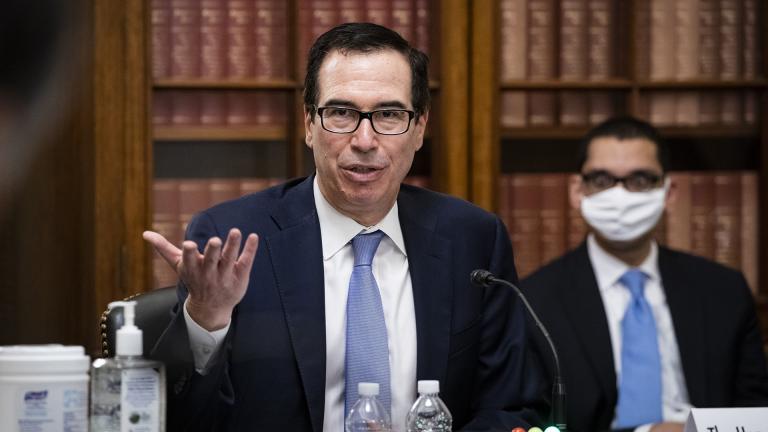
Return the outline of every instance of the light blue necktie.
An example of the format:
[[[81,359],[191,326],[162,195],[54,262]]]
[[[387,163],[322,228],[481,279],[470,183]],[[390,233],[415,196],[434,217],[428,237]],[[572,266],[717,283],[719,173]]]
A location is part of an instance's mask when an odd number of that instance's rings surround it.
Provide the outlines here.
[[[345,378],[345,417],[358,398],[358,383],[363,382],[379,383],[380,388],[379,399],[386,409],[390,412],[390,377],[388,339],[380,293],[372,271],[372,261],[383,235],[382,230],[367,234],[358,234],[352,241],[355,258],[349,285],[347,304]]]
[[[620,278],[620,282],[628,288],[631,294],[631,299],[621,324],[622,328],[622,362],[618,401],[616,411],[616,428],[625,428],[662,421],[661,366],[656,327],[651,308],[644,295],[645,274],[636,268],[628,271]]]

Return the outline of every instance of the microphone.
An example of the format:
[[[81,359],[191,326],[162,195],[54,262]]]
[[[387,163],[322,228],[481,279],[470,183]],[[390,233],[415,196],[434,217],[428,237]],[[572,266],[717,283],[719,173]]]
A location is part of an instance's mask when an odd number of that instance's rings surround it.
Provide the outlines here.
[[[481,269],[471,271],[470,278],[473,284],[484,287],[489,287],[495,284],[501,284],[512,288],[522,302],[538,328],[548,343],[554,360],[555,372],[552,393],[552,420],[555,425],[561,432],[567,429],[565,416],[566,400],[566,393],[564,384],[562,381],[559,357],[554,344],[547,330],[534,311],[527,299],[518,287],[512,283],[503,279],[498,278],[489,271]]]

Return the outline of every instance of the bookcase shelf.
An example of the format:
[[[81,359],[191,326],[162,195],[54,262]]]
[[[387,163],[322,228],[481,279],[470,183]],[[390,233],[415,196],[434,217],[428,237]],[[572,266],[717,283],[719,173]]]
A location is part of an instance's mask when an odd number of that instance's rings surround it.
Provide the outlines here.
[[[613,89],[620,90],[627,90],[633,88],[633,82],[625,79],[611,79],[607,80],[596,80],[592,81],[580,80],[517,80],[510,80],[501,82],[499,86],[501,90],[609,90]]]
[[[767,80],[758,79],[753,80],[704,80],[654,81],[644,80],[636,82],[637,87],[642,90],[653,90],[660,89],[681,90],[735,89],[746,90],[758,90],[766,88],[768,84]]]
[[[153,136],[156,141],[193,141],[234,140],[273,141],[284,141],[288,139],[286,128],[279,126],[175,126],[159,126],[155,127]]]
[[[302,88],[303,84],[292,80],[260,80],[256,79],[248,80],[215,80],[193,79],[157,79],[153,84],[153,88],[158,90],[163,89],[209,89],[213,90],[222,89],[265,90],[292,90]]]

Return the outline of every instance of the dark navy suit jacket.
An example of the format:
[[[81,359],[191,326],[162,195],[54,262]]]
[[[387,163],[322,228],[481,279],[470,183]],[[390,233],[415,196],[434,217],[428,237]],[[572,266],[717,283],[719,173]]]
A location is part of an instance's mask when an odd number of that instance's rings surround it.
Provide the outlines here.
[[[671,316],[690,402],[696,407],[768,406],[768,377],[760,332],[752,296],[742,275],[736,271],[699,257],[659,247],[658,261],[663,287]],[[522,289],[552,336],[559,351],[562,373],[568,395],[567,422],[569,432],[595,432],[609,430],[615,411],[618,393],[609,329],[593,268],[588,256],[587,247],[585,243],[521,281]],[[549,349],[540,338],[536,346],[546,360],[550,359]]]
[[[324,284],[320,230],[310,178],[298,180],[213,207],[197,215],[188,227],[187,238],[196,241],[201,249],[211,236],[225,237],[230,228],[237,227],[246,235],[253,232],[261,237],[246,296],[234,311],[232,326],[212,369],[204,377],[195,372],[183,316],[176,305],[172,322],[153,350],[152,356],[164,360],[168,366],[169,430],[240,431],[322,431],[325,389],[325,349]],[[498,218],[464,201],[403,184],[398,197],[399,215],[408,257],[415,306],[417,335],[417,379],[440,379],[441,395],[454,416],[454,427],[470,430],[509,430],[515,426],[536,422],[543,405],[543,368],[529,357],[524,310],[514,296],[504,288],[483,289],[470,284],[470,271],[481,267],[513,281],[517,280],[508,234]],[[183,285],[179,290],[180,304],[187,295]]]

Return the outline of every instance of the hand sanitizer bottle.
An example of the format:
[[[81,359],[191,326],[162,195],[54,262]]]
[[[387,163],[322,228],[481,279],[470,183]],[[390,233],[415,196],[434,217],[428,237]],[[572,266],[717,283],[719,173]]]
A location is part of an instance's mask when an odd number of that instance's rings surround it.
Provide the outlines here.
[[[142,358],[143,342],[142,331],[134,325],[136,301],[110,302],[109,308],[124,307],[125,324],[116,332],[116,356],[112,358],[94,360],[91,369],[91,403],[90,432],[165,432],[166,386],[164,366],[161,362]]]

